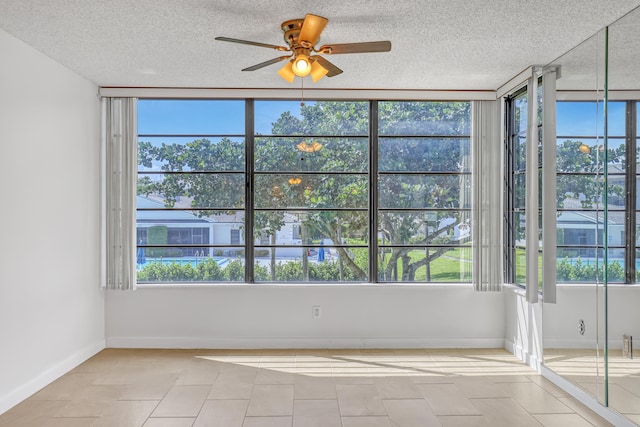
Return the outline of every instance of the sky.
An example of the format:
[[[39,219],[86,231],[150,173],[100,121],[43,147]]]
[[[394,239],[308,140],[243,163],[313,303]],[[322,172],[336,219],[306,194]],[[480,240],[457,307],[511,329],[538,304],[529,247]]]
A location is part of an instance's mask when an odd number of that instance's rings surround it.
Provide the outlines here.
[[[244,100],[139,100],[138,105],[138,134],[203,134],[226,135],[244,135]],[[271,134],[272,123],[276,121],[282,112],[289,111],[294,115],[300,116],[300,101],[278,101],[262,102],[256,101],[255,106],[255,131],[259,134]]]
[[[603,136],[604,131],[603,127],[603,103],[597,104],[593,102],[558,102],[556,107],[557,117],[557,133],[558,137],[567,136]],[[624,136],[625,130],[625,106],[624,102],[610,102],[608,114],[609,120],[609,125],[608,134],[611,136]]]
[[[244,100],[158,100],[139,100],[138,105],[138,134],[189,134],[222,135],[244,135]],[[604,131],[603,126],[603,104],[596,105],[592,102],[557,102],[557,133],[558,137],[573,136],[602,136]],[[300,101],[294,101],[255,102],[255,133],[266,135],[271,134],[271,127],[283,111],[289,111],[294,115],[300,115]],[[623,136],[625,129],[625,106],[623,102],[609,102],[609,136]]]

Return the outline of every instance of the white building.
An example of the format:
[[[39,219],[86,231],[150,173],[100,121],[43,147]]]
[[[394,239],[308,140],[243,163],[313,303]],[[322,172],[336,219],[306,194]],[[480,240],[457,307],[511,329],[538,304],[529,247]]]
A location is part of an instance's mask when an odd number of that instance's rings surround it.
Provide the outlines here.
[[[223,214],[200,217],[188,210],[182,210],[178,208],[171,210],[161,209],[165,206],[158,198],[137,196],[137,216],[136,220],[137,234],[137,242],[141,245],[154,245],[148,239],[148,230],[153,227],[167,227],[167,241],[162,244],[176,245],[175,252],[181,257],[206,256],[215,257],[234,257],[241,249],[226,245],[244,245],[244,216],[241,211],[234,214]],[[283,227],[276,232],[276,245],[291,246],[303,246],[300,234],[300,220],[296,215],[285,214]],[[294,247],[283,247],[276,250],[277,257],[282,258],[301,257],[301,249]],[[263,238],[258,237],[255,242],[256,247],[262,244],[270,245],[270,240],[266,234]],[[211,248],[207,245],[218,245]]]

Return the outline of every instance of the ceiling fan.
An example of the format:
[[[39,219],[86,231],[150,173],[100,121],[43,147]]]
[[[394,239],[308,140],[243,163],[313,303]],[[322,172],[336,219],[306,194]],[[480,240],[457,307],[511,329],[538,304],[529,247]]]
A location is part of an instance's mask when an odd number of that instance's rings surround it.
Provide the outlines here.
[[[281,56],[243,69],[242,71],[254,71],[282,61],[289,60],[278,72],[281,77],[292,84],[296,76],[304,77],[310,74],[314,83],[325,76],[332,77],[344,72],[320,55],[356,53],[385,52],[391,51],[391,41],[381,41],[325,45],[315,48],[321,34],[328,22],[327,18],[311,14],[307,14],[304,19],[297,19],[285,21],[281,25],[284,35],[284,39],[288,46],[281,46],[232,38],[226,37],[216,37],[215,40],[244,44],[275,49],[282,52],[291,52],[290,55]]]

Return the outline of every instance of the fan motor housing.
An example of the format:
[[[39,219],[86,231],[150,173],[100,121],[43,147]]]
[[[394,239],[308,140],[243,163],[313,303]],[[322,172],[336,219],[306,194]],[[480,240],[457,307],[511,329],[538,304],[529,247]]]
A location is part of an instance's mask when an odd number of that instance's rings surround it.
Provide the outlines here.
[[[296,48],[301,47],[298,41],[298,38],[304,19],[296,19],[292,20],[289,20],[282,23],[281,27],[284,33],[284,38],[285,42],[289,45],[292,50]]]

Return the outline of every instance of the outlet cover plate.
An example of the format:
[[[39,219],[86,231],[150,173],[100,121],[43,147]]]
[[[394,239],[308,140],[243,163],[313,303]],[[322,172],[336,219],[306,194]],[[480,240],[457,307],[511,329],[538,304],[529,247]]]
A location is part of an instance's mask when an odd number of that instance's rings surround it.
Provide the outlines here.
[[[623,357],[630,358],[628,359],[633,359],[632,337],[631,335],[625,335],[627,334],[623,335]]]

